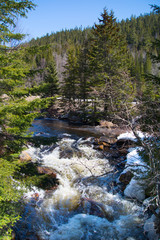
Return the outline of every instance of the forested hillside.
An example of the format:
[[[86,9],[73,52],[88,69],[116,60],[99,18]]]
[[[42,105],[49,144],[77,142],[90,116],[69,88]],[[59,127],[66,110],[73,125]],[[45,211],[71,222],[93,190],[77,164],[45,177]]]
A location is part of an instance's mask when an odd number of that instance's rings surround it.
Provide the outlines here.
[[[142,15],[137,18],[133,16],[129,19],[123,20],[120,22],[118,24],[124,37],[126,38],[128,48],[130,53],[133,57],[132,75],[136,75],[137,79],[141,79],[142,75],[152,71],[156,72],[157,68],[153,65],[152,65],[150,57],[148,53],[151,49],[156,55],[157,51],[156,47],[153,48],[152,43],[155,38],[159,39],[160,35],[160,15],[152,12],[151,14]],[[61,73],[64,71],[63,67],[66,62],[66,55],[67,51],[72,44],[75,48],[78,46],[82,46],[91,33],[91,27],[85,28],[87,29],[77,28],[69,30],[63,30],[59,32],[55,33],[49,34],[40,38],[33,39],[26,45],[33,46],[39,46],[48,45],[50,46],[56,61],[59,80],[61,81],[63,77]],[[44,58],[48,61],[46,57],[44,52],[44,56],[36,56],[37,62]]]

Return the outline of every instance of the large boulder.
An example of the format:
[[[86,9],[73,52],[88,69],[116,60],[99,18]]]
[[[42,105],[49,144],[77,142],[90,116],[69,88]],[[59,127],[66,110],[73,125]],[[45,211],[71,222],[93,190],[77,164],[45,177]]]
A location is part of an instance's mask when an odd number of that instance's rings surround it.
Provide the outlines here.
[[[56,178],[56,174],[54,170],[48,167],[40,166],[37,167],[38,173],[43,174],[49,175],[50,177],[55,178]]]
[[[58,186],[59,182],[58,181],[57,176],[55,172],[52,168],[42,166],[38,166],[37,169],[40,179],[40,181],[37,186],[38,187],[42,188],[43,189],[48,191],[52,190],[56,190]]]
[[[28,155],[30,154],[26,152],[28,151],[22,151],[19,157],[20,162],[31,162],[32,159],[30,155]]]

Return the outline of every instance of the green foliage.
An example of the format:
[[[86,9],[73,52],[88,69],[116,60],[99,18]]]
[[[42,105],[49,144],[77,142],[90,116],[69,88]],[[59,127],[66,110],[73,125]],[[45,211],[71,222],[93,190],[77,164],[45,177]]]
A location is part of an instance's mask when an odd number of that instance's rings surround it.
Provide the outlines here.
[[[64,86],[62,90],[63,91],[62,93],[69,102],[71,105],[71,101],[74,105],[77,94],[77,59],[76,48],[73,46],[71,46],[67,53],[67,62],[65,66],[64,77]]]
[[[49,62],[56,61],[57,74],[59,78],[59,83],[61,87],[61,92],[67,100],[72,91],[73,99],[78,99],[78,105],[83,111],[86,107],[86,99],[88,99],[90,90],[94,87],[93,80],[89,79],[89,66],[88,68],[89,60],[89,45],[91,42],[91,36],[93,33],[93,28],[87,28],[85,29],[79,28],[68,30],[63,30],[60,32],[52,33],[37,39],[33,39],[24,47],[31,47],[32,51],[30,52],[32,56],[27,55],[32,66],[32,70],[26,84],[33,86],[34,85],[44,84],[44,89],[47,89],[47,85],[45,85],[45,75],[42,70],[46,69]],[[143,15],[136,17],[132,15],[130,19],[123,20],[117,23],[115,18],[114,24],[118,30],[117,35],[115,32],[115,41],[121,37],[122,42],[118,41],[117,45],[121,44],[118,49],[114,41],[113,42],[113,49],[109,48],[107,49],[112,53],[115,47],[115,52],[120,49],[124,49],[125,38],[128,49],[128,52],[129,68],[131,75],[134,80],[135,89],[137,97],[143,95],[144,83],[144,75],[149,72],[155,71],[156,64],[152,64],[152,61],[148,53],[150,49],[157,54],[157,50],[156,46],[152,47],[152,42],[155,38],[159,39],[160,34],[160,24],[159,26],[160,17],[158,13],[150,12],[152,13]],[[76,69],[74,67],[74,79],[68,81],[72,81],[72,86],[77,86],[70,91],[69,84],[67,88],[61,83],[67,83],[67,70],[65,69],[66,74],[62,74],[65,65],[67,69],[69,62],[68,57],[69,51],[73,51],[74,58],[77,58]],[[101,80],[99,73],[94,79],[96,86],[104,80],[103,76]],[[102,68],[103,60],[101,64],[96,65],[93,63],[93,70],[95,69]],[[101,50],[104,45],[105,39],[101,38],[101,42],[99,45]],[[107,67],[114,72],[114,65],[111,61],[109,66]],[[70,105],[76,106],[75,100],[70,101]],[[122,64],[122,59],[118,59],[118,55],[123,56],[118,54],[117,57],[117,62]],[[98,53],[99,57],[103,58],[103,54]],[[43,48],[43,50],[39,52],[38,48]],[[67,56],[67,64],[66,61],[66,54]],[[52,58],[54,54],[55,59]],[[35,73],[37,70],[36,76],[35,78]],[[35,47],[36,51],[33,51]],[[90,61],[91,59],[91,53],[90,55]],[[116,66],[116,60],[115,62],[115,68]],[[96,48],[95,53],[96,55]]]
[[[30,10],[34,9],[35,5],[34,3],[33,5],[33,1],[25,0],[24,1],[18,0],[1,0],[0,3],[0,33],[1,31],[0,38],[0,43],[10,42],[8,41],[15,39],[19,40],[25,35],[19,34],[20,33],[14,34],[11,30],[12,27],[13,29],[16,25],[15,23],[17,18],[20,16],[22,17],[26,17],[26,13]]]
[[[104,104],[104,112],[106,116],[112,114],[118,110],[118,105],[121,103],[126,101],[126,93],[128,94],[130,90],[128,89],[131,88],[132,90],[132,84],[130,80],[128,70],[127,70],[129,65],[128,62],[127,45],[124,38],[121,33],[120,29],[112,12],[109,15],[105,9],[101,15],[102,19],[99,19],[99,25],[96,24],[92,31],[92,35],[90,43],[89,55],[90,78],[91,84],[95,93],[95,98],[102,101],[102,107]]]
[[[39,166],[35,163],[31,163],[32,162],[28,163],[22,163],[18,165],[20,165],[18,171],[14,173],[14,178],[17,179],[19,179],[17,180],[25,183],[23,184],[29,188],[31,186],[36,186],[36,187],[44,189],[44,190],[49,189],[53,187],[57,184],[58,184],[58,180],[51,175],[43,174],[44,173],[39,173],[37,167]]]
[[[15,181],[14,181],[12,177],[16,168],[17,164],[18,163],[14,161],[10,161],[1,158],[0,161],[0,209],[1,207],[0,216],[0,239],[5,239],[3,238],[6,234],[6,232],[10,233],[10,229],[13,224],[19,219],[19,215],[20,211],[19,210],[20,205],[19,200],[22,196],[22,192],[21,191],[17,191],[19,185],[20,184]]]
[[[45,89],[43,90],[44,96],[52,97],[56,94],[58,93],[58,80],[56,68],[55,63],[52,59],[52,61],[48,61],[50,62],[47,64],[45,75],[44,77],[45,83]]]
[[[84,112],[92,110],[92,119],[96,121],[97,117],[103,112],[105,116],[110,116],[117,112],[121,112],[124,102],[126,105],[127,93],[131,96],[127,101],[131,102],[133,98],[133,88],[128,69],[130,61],[128,61],[129,57],[127,50],[127,45],[125,39],[121,34],[120,29],[112,12],[109,15],[105,9],[101,16],[103,19],[99,19],[99,23],[94,26],[89,37],[88,38],[81,47],[71,46],[67,53],[67,62],[65,66],[63,87],[63,91],[62,93],[66,100],[68,100],[70,109],[78,108],[83,111],[83,115],[88,115]]]
[[[53,102],[53,98],[37,98],[31,101],[28,98],[33,90],[30,85],[26,86],[26,81],[27,77],[33,75],[30,62],[29,55],[26,55],[27,51],[31,53],[33,49],[25,48],[22,46],[13,48],[9,48],[4,45],[5,43],[14,39],[21,39],[24,35],[14,33],[11,29],[15,26],[15,20],[20,16],[24,17],[28,11],[34,8],[33,2],[26,0],[22,1],[18,0],[9,0],[5,1],[0,1],[0,69],[0,143],[1,147],[0,154],[1,155],[0,162],[0,239],[9,238],[13,224],[19,219],[19,215],[22,209],[21,196],[22,198],[22,186],[20,182],[16,182],[14,178],[15,171],[19,171],[19,164],[17,160],[19,155],[30,136],[26,132],[30,126],[35,117],[40,116],[40,109],[44,109],[48,107],[51,102]]]

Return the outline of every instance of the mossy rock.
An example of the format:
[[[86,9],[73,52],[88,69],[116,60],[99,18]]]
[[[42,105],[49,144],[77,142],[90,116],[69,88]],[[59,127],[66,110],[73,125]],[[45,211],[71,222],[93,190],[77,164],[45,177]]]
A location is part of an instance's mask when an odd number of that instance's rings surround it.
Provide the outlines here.
[[[39,188],[41,188],[45,190],[49,190],[55,188],[58,184],[58,180],[55,173],[53,175],[53,171],[50,170],[49,172],[45,171],[41,171],[39,166],[35,163],[30,162],[28,163],[23,163],[20,168],[16,173],[15,171],[15,176],[14,174],[15,179],[23,181],[26,185],[33,185]],[[43,168],[42,166],[41,169]]]

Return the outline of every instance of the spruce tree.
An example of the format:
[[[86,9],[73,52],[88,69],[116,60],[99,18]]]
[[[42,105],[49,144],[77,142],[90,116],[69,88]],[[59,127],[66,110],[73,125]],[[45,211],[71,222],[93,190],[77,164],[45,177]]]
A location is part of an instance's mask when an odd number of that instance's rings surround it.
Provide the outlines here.
[[[6,235],[11,233],[11,228],[15,222],[19,218],[20,208],[20,199],[23,191],[18,190],[19,182],[14,181],[14,172],[19,169],[18,158],[19,154],[23,148],[27,138],[26,132],[31,125],[34,118],[39,115],[39,109],[42,108],[47,107],[51,99],[37,99],[29,102],[26,97],[30,95],[30,89],[26,88],[26,84],[25,81],[30,70],[30,66],[24,61],[25,57],[25,50],[23,46],[7,47],[6,43],[10,42],[13,40],[19,40],[24,36],[13,32],[10,29],[15,26],[16,19],[20,16],[24,17],[28,11],[34,8],[34,5],[32,1],[24,0],[6,0],[4,1],[0,1],[0,64],[0,143],[1,147],[0,154],[0,210],[0,239],[4,240]]]
[[[69,109],[72,110],[71,108],[75,106],[77,95],[77,60],[76,47],[75,47],[72,45],[71,45],[67,53],[67,62],[65,66],[64,65],[65,70],[63,74],[64,74],[64,81],[62,89],[62,95],[64,96],[64,100],[66,100],[69,104]]]
[[[79,53],[77,57],[78,58],[77,63],[77,73],[78,91],[78,97],[80,101],[80,105],[81,109],[85,112],[87,105],[87,101],[89,97],[90,88],[89,79],[89,66],[88,55],[88,51],[89,45],[88,47],[89,42],[87,40],[82,47],[80,49]]]
[[[49,62],[46,68],[45,74],[44,77],[44,86],[43,95],[46,97],[52,97],[56,95],[54,94],[58,94],[58,80],[56,68],[55,63],[53,60]]]
[[[98,98],[98,102],[104,105],[104,110],[105,116],[109,115],[115,112],[122,110],[119,104],[126,100],[124,100],[125,95],[130,92],[132,88],[131,83],[129,79],[128,66],[127,57],[128,59],[127,47],[125,39],[122,35],[119,27],[112,11],[109,15],[105,8],[104,11],[101,15],[101,17],[99,20],[99,24],[95,24],[92,30],[92,35],[90,43],[89,55],[90,71],[90,79],[92,87],[94,90],[94,92],[98,92],[98,95],[96,94],[95,98]]]

